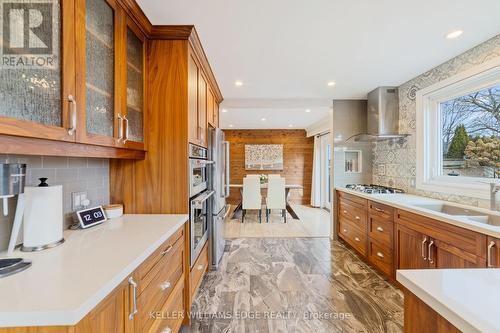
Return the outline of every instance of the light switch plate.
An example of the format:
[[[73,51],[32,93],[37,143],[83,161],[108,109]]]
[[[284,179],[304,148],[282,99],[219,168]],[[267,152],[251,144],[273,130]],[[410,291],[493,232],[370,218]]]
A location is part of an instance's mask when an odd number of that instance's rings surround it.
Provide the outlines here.
[[[87,191],[82,191],[78,192],[73,192],[71,193],[72,197],[72,211],[75,211],[83,209],[84,207],[82,204],[83,201],[87,199]]]

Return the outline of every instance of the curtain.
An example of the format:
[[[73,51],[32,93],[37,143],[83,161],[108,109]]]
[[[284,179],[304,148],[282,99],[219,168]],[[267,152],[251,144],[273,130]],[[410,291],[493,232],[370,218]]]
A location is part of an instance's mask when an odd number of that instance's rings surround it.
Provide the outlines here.
[[[311,206],[316,207],[321,207],[321,145],[321,137],[315,136],[314,139],[313,165],[312,172],[311,200]]]

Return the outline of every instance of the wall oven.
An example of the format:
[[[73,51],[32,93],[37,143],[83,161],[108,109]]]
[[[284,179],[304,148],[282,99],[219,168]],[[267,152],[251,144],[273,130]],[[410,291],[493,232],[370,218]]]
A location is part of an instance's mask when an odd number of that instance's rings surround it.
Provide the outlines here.
[[[190,251],[190,266],[192,267],[199,255],[208,238],[209,223],[211,223],[212,214],[211,209],[211,199],[215,191],[205,191],[190,199]]]
[[[209,169],[209,165],[214,163],[211,161],[207,160],[207,150],[208,149],[191,144],[189,146],[189,185],[190,187],[189,194],[191,198],[201,192],[207,189],[208,185]]]

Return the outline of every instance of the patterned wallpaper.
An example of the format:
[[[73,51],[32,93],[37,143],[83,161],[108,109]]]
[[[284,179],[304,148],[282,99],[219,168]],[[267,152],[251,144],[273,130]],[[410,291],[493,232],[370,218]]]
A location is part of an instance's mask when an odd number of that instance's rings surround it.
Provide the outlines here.
[[[416,194],[477,206],[487,206],[487,201],[460,195],[449,195],[440,193],[417,190],[414,185],[416,176],[416,144],[415,139],[416,129],[416,92],[437,82],[441,81],[468,69],[500,56],[500,34],[493,38],[440,65],[413,79],[399,86],[400,120],[400,132],[412,134],[405,143],[384,142],[375,144],[373,155],[373,183],[401,188],[409,193]]]

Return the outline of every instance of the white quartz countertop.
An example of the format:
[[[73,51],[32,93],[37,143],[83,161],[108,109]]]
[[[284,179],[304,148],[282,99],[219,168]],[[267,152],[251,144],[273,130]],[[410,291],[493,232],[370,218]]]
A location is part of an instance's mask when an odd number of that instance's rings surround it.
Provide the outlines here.
[[[500,214],[499,212],[495,212],[482,208],[458,204],[430,198],[426,197],[407,194],[369,194],[360,192],[345,188],[337,187],[336,190],[365,198],[369,200],[377,202],[391,206],[417,214],[438,220],[444,222],[498,238],[500,238],[500,226],[489,225],[489,224],[473,221],[462,216],[455,216],[415,206],[416,205],[445,203],[452,206],[460,207],[480,212],[485,215]]]
[[[410,291],[456,327],[465,333],[474,332],[500,332],[499,304],[500,296],[500,269],[434,269],[430,270],[397,270],[397,280]]]
[[[11,257],[21,257],[32,260],[32,266],[25,271],[0,279],[0,327],[31,326],[75,325],[127,277],[165,241],[188,220],[188,215],[124,215],[123,217],[111,219],[100,225],[86,230],[68,230],[64,232],[65,243],[52,249],[29,253],[15,251]],[[6,257],[4,252],[0,257]]]

